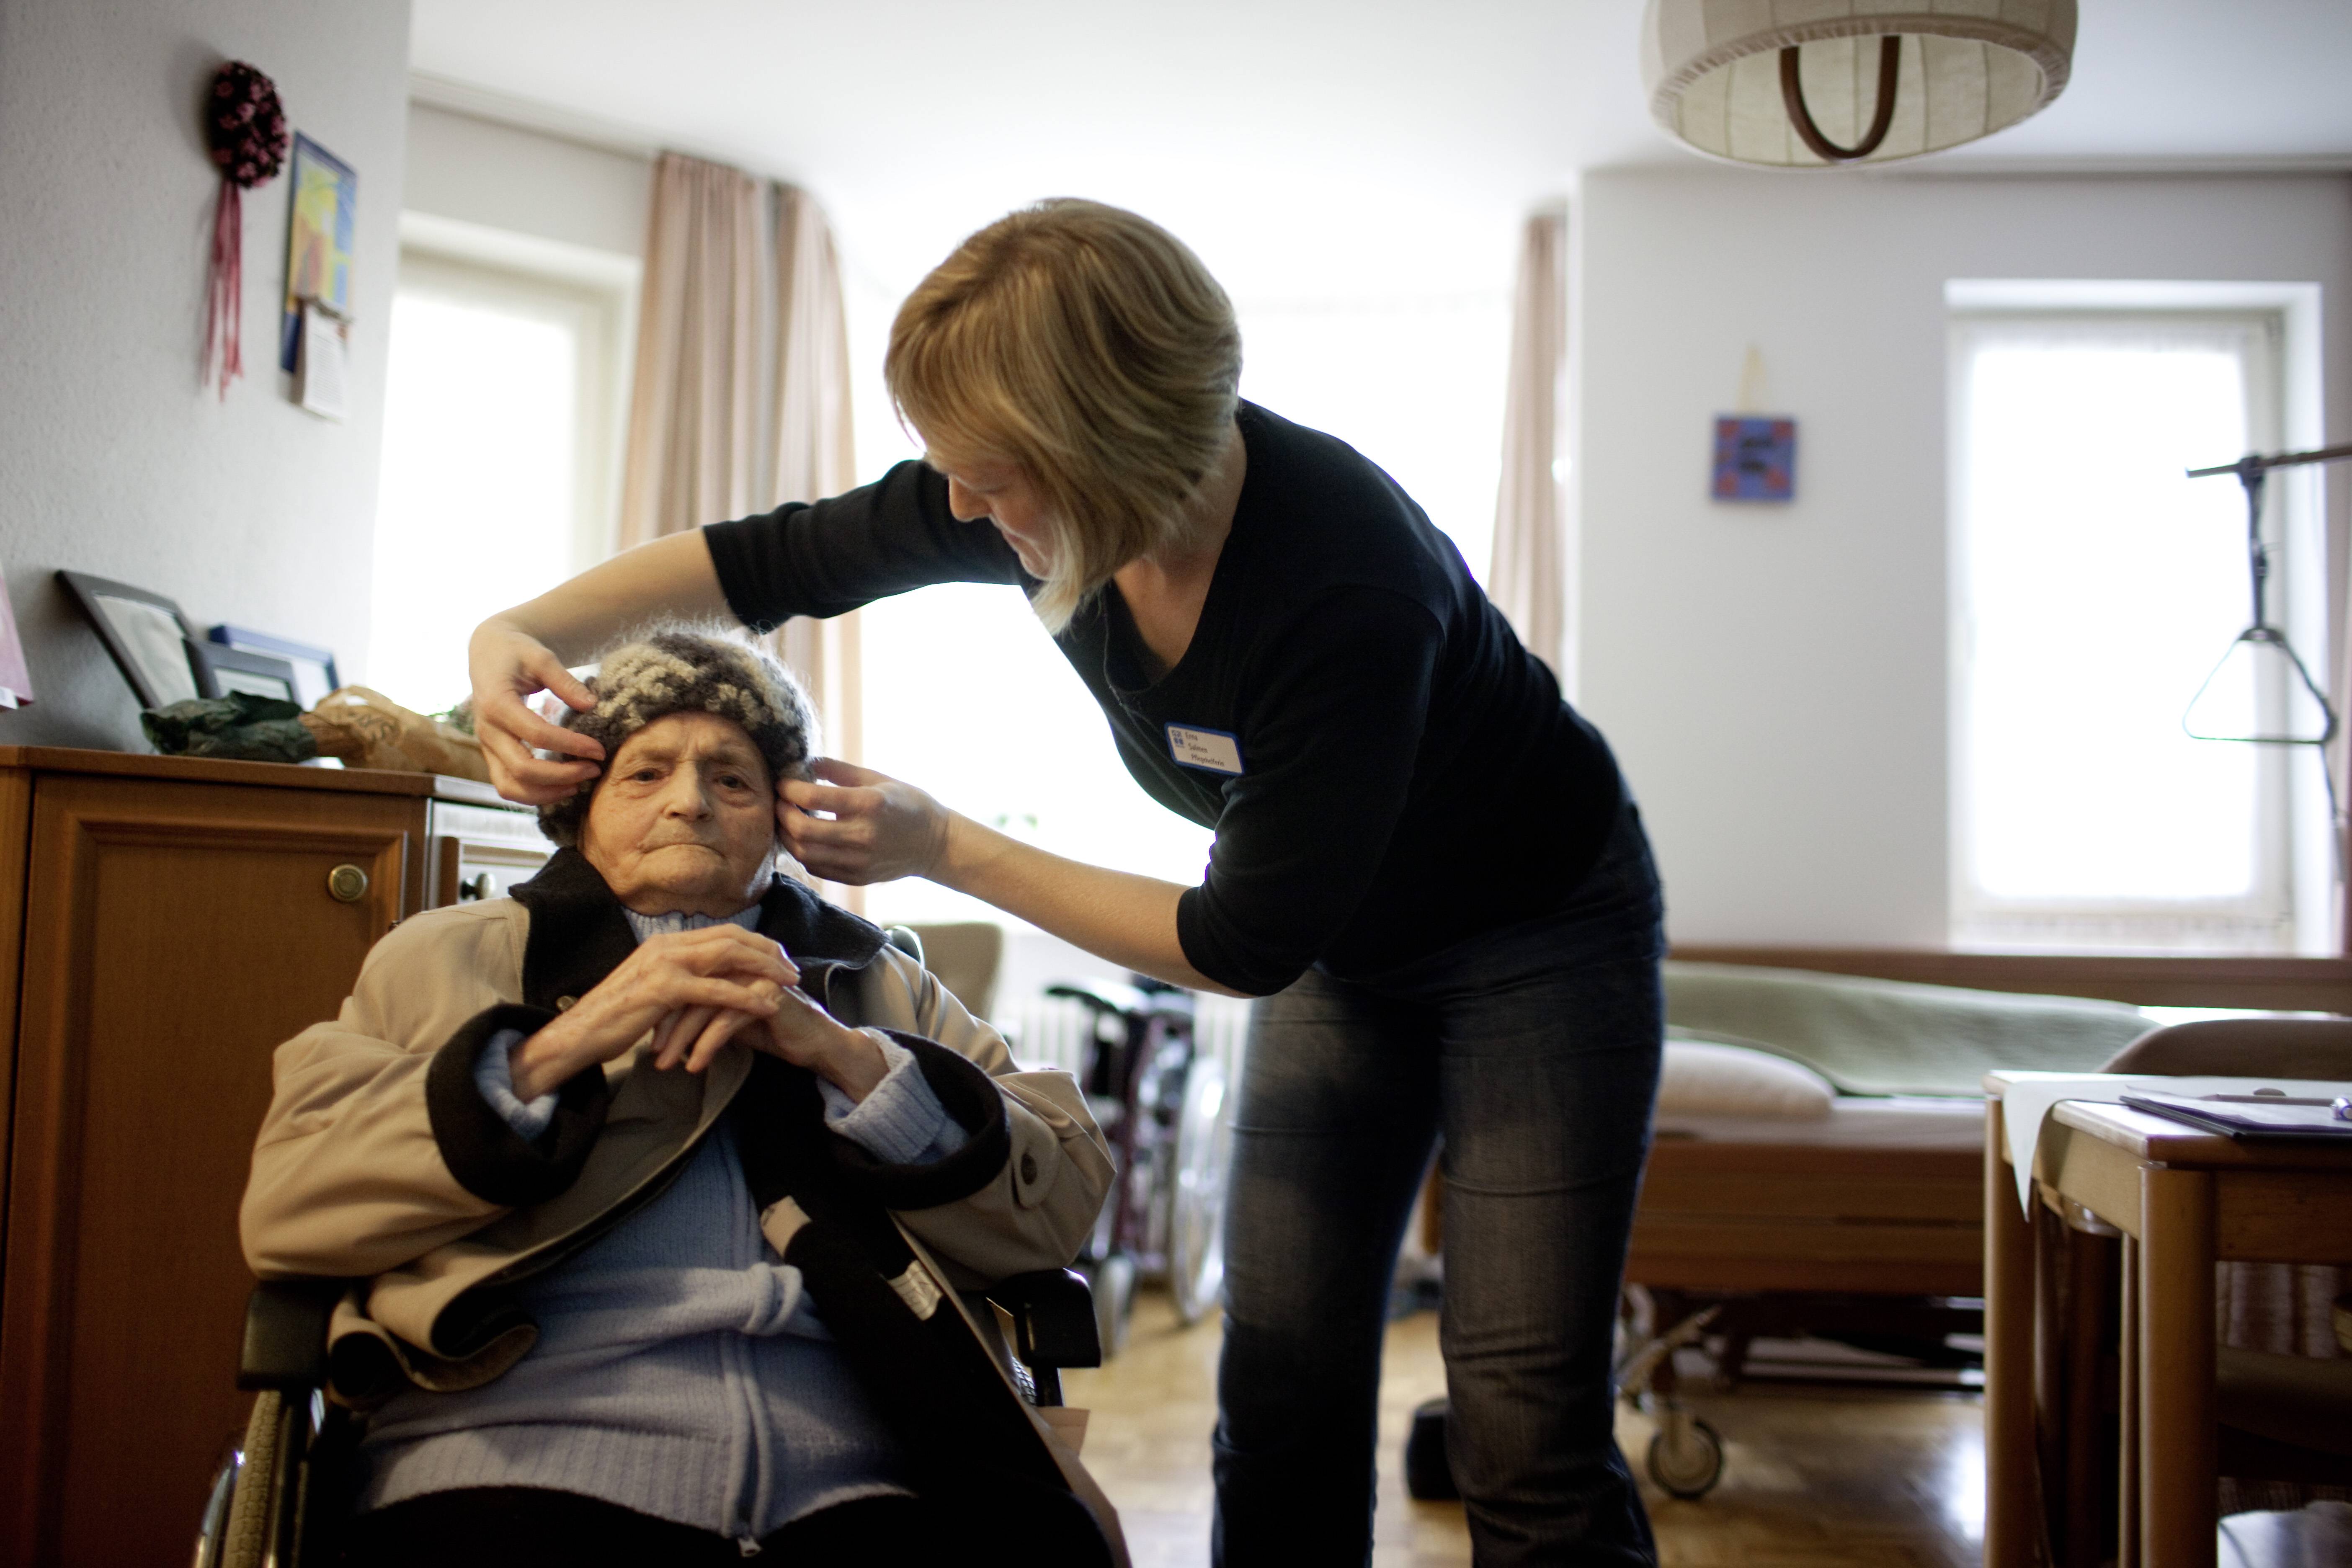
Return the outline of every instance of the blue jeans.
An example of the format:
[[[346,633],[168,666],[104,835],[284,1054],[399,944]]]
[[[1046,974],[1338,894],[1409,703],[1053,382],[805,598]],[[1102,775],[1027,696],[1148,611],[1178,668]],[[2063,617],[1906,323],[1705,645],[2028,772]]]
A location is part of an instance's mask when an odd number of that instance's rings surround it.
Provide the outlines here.
[[[1235,1116],[1216,1468],[1215,1561],[1226,1568],[1365,1563],[1370,1557],[1379,1368],[1393,1259],[1434,1140],[1444,1140],[1445,1285],[1440,1332],[1449,1386],[1448,1448],[1480,1565],[1654,1563],[1651,1529],[1612,1433],[1612,1330],[1654,1108],[1662,1038],[1662,895],[1637,811],[1626,805],[1601,859],[1559,913],[1473,939],[1371,982],[1343,982],[1316,970],[1257,1007]]]

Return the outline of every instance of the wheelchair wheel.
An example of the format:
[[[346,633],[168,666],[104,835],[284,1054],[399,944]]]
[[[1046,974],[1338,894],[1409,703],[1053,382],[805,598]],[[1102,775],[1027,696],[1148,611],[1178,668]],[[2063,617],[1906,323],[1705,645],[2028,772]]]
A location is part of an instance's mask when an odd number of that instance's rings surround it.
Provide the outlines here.
[[[1214,1058],[1202,1054],[1193,1057],[1188,1070],[1176,1131],[1172,1174],[1167,1189],[1167,1266],[1171,1293],[1180,1321],[1188,1325],[1198,1321],[1220,1302],[1223,1270],[1222,1232],[1231,1149],[1231,1098],[1224,1070]]]
[[[1685,1500],[1696,1500],[1710,1492],[1720,1480],[1726,1460],[1721,1436],[1707,1423],[1678,1411],[1667,1411],[1650,1443],[1645,1464],[1652,1480],[1673,1497]]]
[[[216,1560],[220,1568],[257,1568],[275,1559],[283,1538],[286,1499],[281,1492],[280,1478],[290,1434],[291,1415],[282,1394],[274,1389],[257,1394],[247,1428],[228,1503],[226,1521]]]

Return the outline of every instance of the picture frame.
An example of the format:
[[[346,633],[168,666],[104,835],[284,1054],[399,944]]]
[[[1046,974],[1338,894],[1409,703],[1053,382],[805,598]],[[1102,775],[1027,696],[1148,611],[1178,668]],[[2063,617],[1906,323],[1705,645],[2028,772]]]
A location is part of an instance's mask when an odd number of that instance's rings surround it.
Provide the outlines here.
[[[351,277],[354,242],[357,176],[354,169],[299,131],[294,136],[289,159],[289,211],[285,295],[281,313],[280,366],[290,374],[297,370],[305,301],[316,302],[341,322],[351,320]]]
[[[237,692],[299,704],[297,669],[287,658],[191,638],[187,644],[187,653],[201,697],[217,699]]]
[[[201,695],[187,647],[195,636],[176,601],[137,586],[62,569],[56,575],[92,625],[143,709],[158,709]]]
[[[341,684],[335,653],[330,649],[236,626],[224,624],[211,627],[208,637],[212,643],[250,654],[268,655],[285,661],[294,668],[297,701],[308,711]]]
[[[1732,415],[1716,418],[1710,495],[1715,500],[1784,502],[1794,500],[1797,436],[1797,421],[1787,416]]]

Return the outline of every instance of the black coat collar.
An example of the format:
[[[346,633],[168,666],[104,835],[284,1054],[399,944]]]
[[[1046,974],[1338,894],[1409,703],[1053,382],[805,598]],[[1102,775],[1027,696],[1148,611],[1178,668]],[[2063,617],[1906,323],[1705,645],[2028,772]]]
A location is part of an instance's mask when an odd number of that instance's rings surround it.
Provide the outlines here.
[[[512,888],[511,895],[531,913],[523,973],[524,1002],[553,1009],[585,993],[625,960],[637,943],[622,905],[600,874],[575,847],[560,849],[533,878]],[[778,942],[803,972],[803,986],[821,998],[833,969],[864,967],[879,952],[887,939],[879,927],[821,900],[798,882],[778,875],[761,900],[758,931]]]

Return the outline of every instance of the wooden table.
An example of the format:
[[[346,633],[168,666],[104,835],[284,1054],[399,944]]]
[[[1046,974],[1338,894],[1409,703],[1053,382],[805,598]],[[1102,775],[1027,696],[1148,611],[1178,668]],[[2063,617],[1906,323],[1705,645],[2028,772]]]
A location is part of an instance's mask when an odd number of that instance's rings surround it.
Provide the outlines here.
[[[2352,1148],[2317,1143],[2247,1144],[2116,1105],[2067,1100],[2054,1108],[2042,1128],[2032,1169],[2042,1202],[2080,1208],[2123,1233],[2122,1568],[2211,1568],[2216,1560],[2215,1265],[2218,1261],[2352,1263]],[[2003,1127],[2001,1098],[2011,1074],[1990,1073],[1985,1167],[1987,1568],[2024,1568],[2037,1558],[2036,1438],[2032,1364],[2036,1330],[2035,1230],[2021,1210]]]

